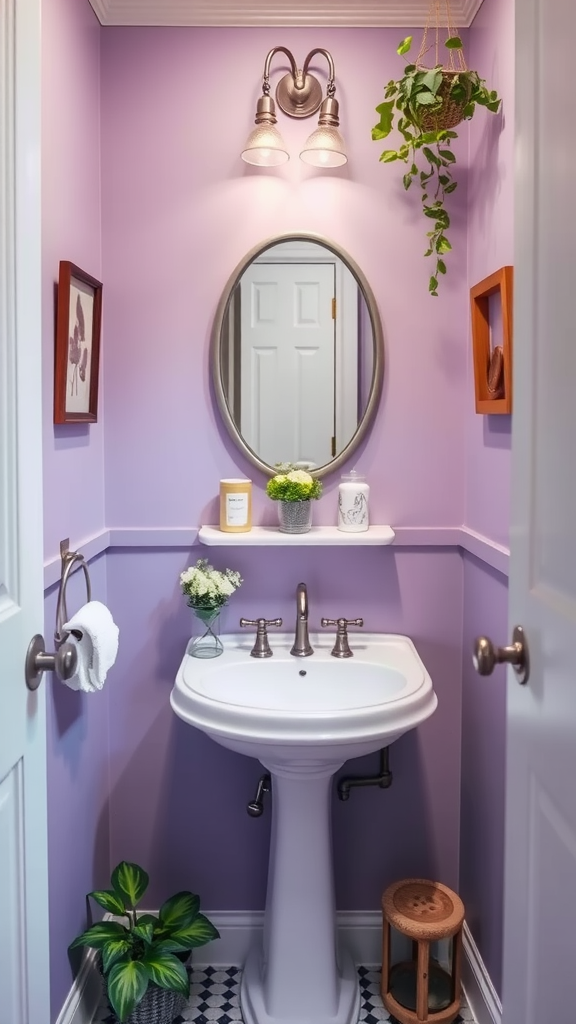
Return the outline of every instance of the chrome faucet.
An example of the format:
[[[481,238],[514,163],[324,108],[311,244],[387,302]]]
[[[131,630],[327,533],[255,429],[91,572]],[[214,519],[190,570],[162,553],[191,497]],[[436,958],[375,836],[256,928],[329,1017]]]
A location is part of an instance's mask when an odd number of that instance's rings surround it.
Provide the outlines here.
[[[295,634],[295,640],[290,652],[293,656],[305,657],[313,654],[313,649],[309,641],[308,626],[308,603],[307,588],[305,583],[301,582],[297,587],[296,596],[297,612]]]

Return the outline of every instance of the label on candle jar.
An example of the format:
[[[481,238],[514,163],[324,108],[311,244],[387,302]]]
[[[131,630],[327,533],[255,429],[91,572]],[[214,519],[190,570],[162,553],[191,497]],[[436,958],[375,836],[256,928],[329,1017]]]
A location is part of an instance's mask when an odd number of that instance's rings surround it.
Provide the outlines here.
[[[248,493],[230,493],[226,495],[225,512],[226,526],[246,526],[248,522]]]

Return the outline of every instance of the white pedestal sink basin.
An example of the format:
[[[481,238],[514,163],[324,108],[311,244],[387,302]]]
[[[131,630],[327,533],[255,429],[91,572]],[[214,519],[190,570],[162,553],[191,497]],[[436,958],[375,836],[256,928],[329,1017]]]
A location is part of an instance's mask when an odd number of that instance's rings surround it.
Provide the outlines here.
[[[254,640],[244,634],[223,636],[224,654],[208,662],[184,655],[171,696],[171,706],[177,715],[228,748],[259,759],[272,775],[272,833],[263,948],[253,948],[244,970],[241,997],[244,1024],[351,1024],[358,1019],[359,995],[355,966],[344,950],[337,950],[332,862],[330,813],[332,776],[346,760],[380,749],[428,718],[438,705],[431,680],[409,637],[386,634],[354,634],[349,637],[354,657],[342,660],[331,657],[334,635],[310,635],[314,655],[303,658],[289,655],[294,635],[271,633],[272,658],[259,660],[249,657]]]

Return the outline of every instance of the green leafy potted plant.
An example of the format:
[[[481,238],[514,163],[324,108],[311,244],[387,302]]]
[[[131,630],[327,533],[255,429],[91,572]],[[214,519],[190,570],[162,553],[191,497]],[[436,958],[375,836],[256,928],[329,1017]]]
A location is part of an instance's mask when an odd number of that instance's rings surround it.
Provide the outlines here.
[[[456,159],[451,142],[459,136],[454,129],[462,121],[473,117],[477,104],[496,114],[501,102],[495,90],[490,91],[477,72],[467,68],[462,53],[462,39],[456,35],[449,35],[444,44],[450,54],[450,67],[439,64],[429,69],[421,63],[425,49],[424,41],[416,62],[406,65],[401,79],[390,81],[385,89],[385,101],[375,108],[381,118],[372,130],[372,138],[377,141],[388,138],[397,115],[397,127],[404,141],[397,149],[384,150],[379,159],[386,163],[400,161],[409,167],[403,175],[404,188],[408,190],[416,180],[420,186],[423,213],[430,223],[426,256],[436,258],[436,267],[429,280],[429,292],[437,297],[440,276],[446,274],[445,257],[452,247],[448,237],[450,218],[445,206],[446,197],[457,189],[457,183],[453,177]],[[412,35],[400,42],[397,52],[401,57],[410,51]],[[454,54],[458,55],[458,64],[454,60]]]
[[[291,464],[286,463],[276,466],[281,471],[268,481],[266,489],[267,495],[273,500],[278,502],[279,528],[281,532],[290,533],[304,533],[309,531],[311,527],[312,500],[320,498],[322,491],[322,485],[320,481],[304,470],[294,468]]]
[[[136,909],[148,887],[149,875],[137,864],[121,861],[111,875],[111,889],[91,892],[89,896],[110,914],[126,918],[126,925],[114,920],[105,920],[92,925],[71,943],[70,949],[81,946],[91,947],[98,951],[108,999],[118,1021],[133,1024],[171,1024],[189,996],[190,983],[185,964],[193,948],[203,945],[219,936],[217,929],[199,910],[199,896],[187,891],[179,892],[164,902],[158,914],[137,914]]]

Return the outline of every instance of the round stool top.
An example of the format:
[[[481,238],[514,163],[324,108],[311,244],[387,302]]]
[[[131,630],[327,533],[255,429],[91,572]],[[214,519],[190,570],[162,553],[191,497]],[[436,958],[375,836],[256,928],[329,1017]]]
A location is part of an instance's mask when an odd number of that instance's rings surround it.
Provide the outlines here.
[[[387,921],[402,933],[413,939],[437,940],[455,935],[462,925],[465,912],[463,903],[457,894],[441,883],[423,879],[405,879],[388,887],[383,894],[382,901],[383,913]]]

